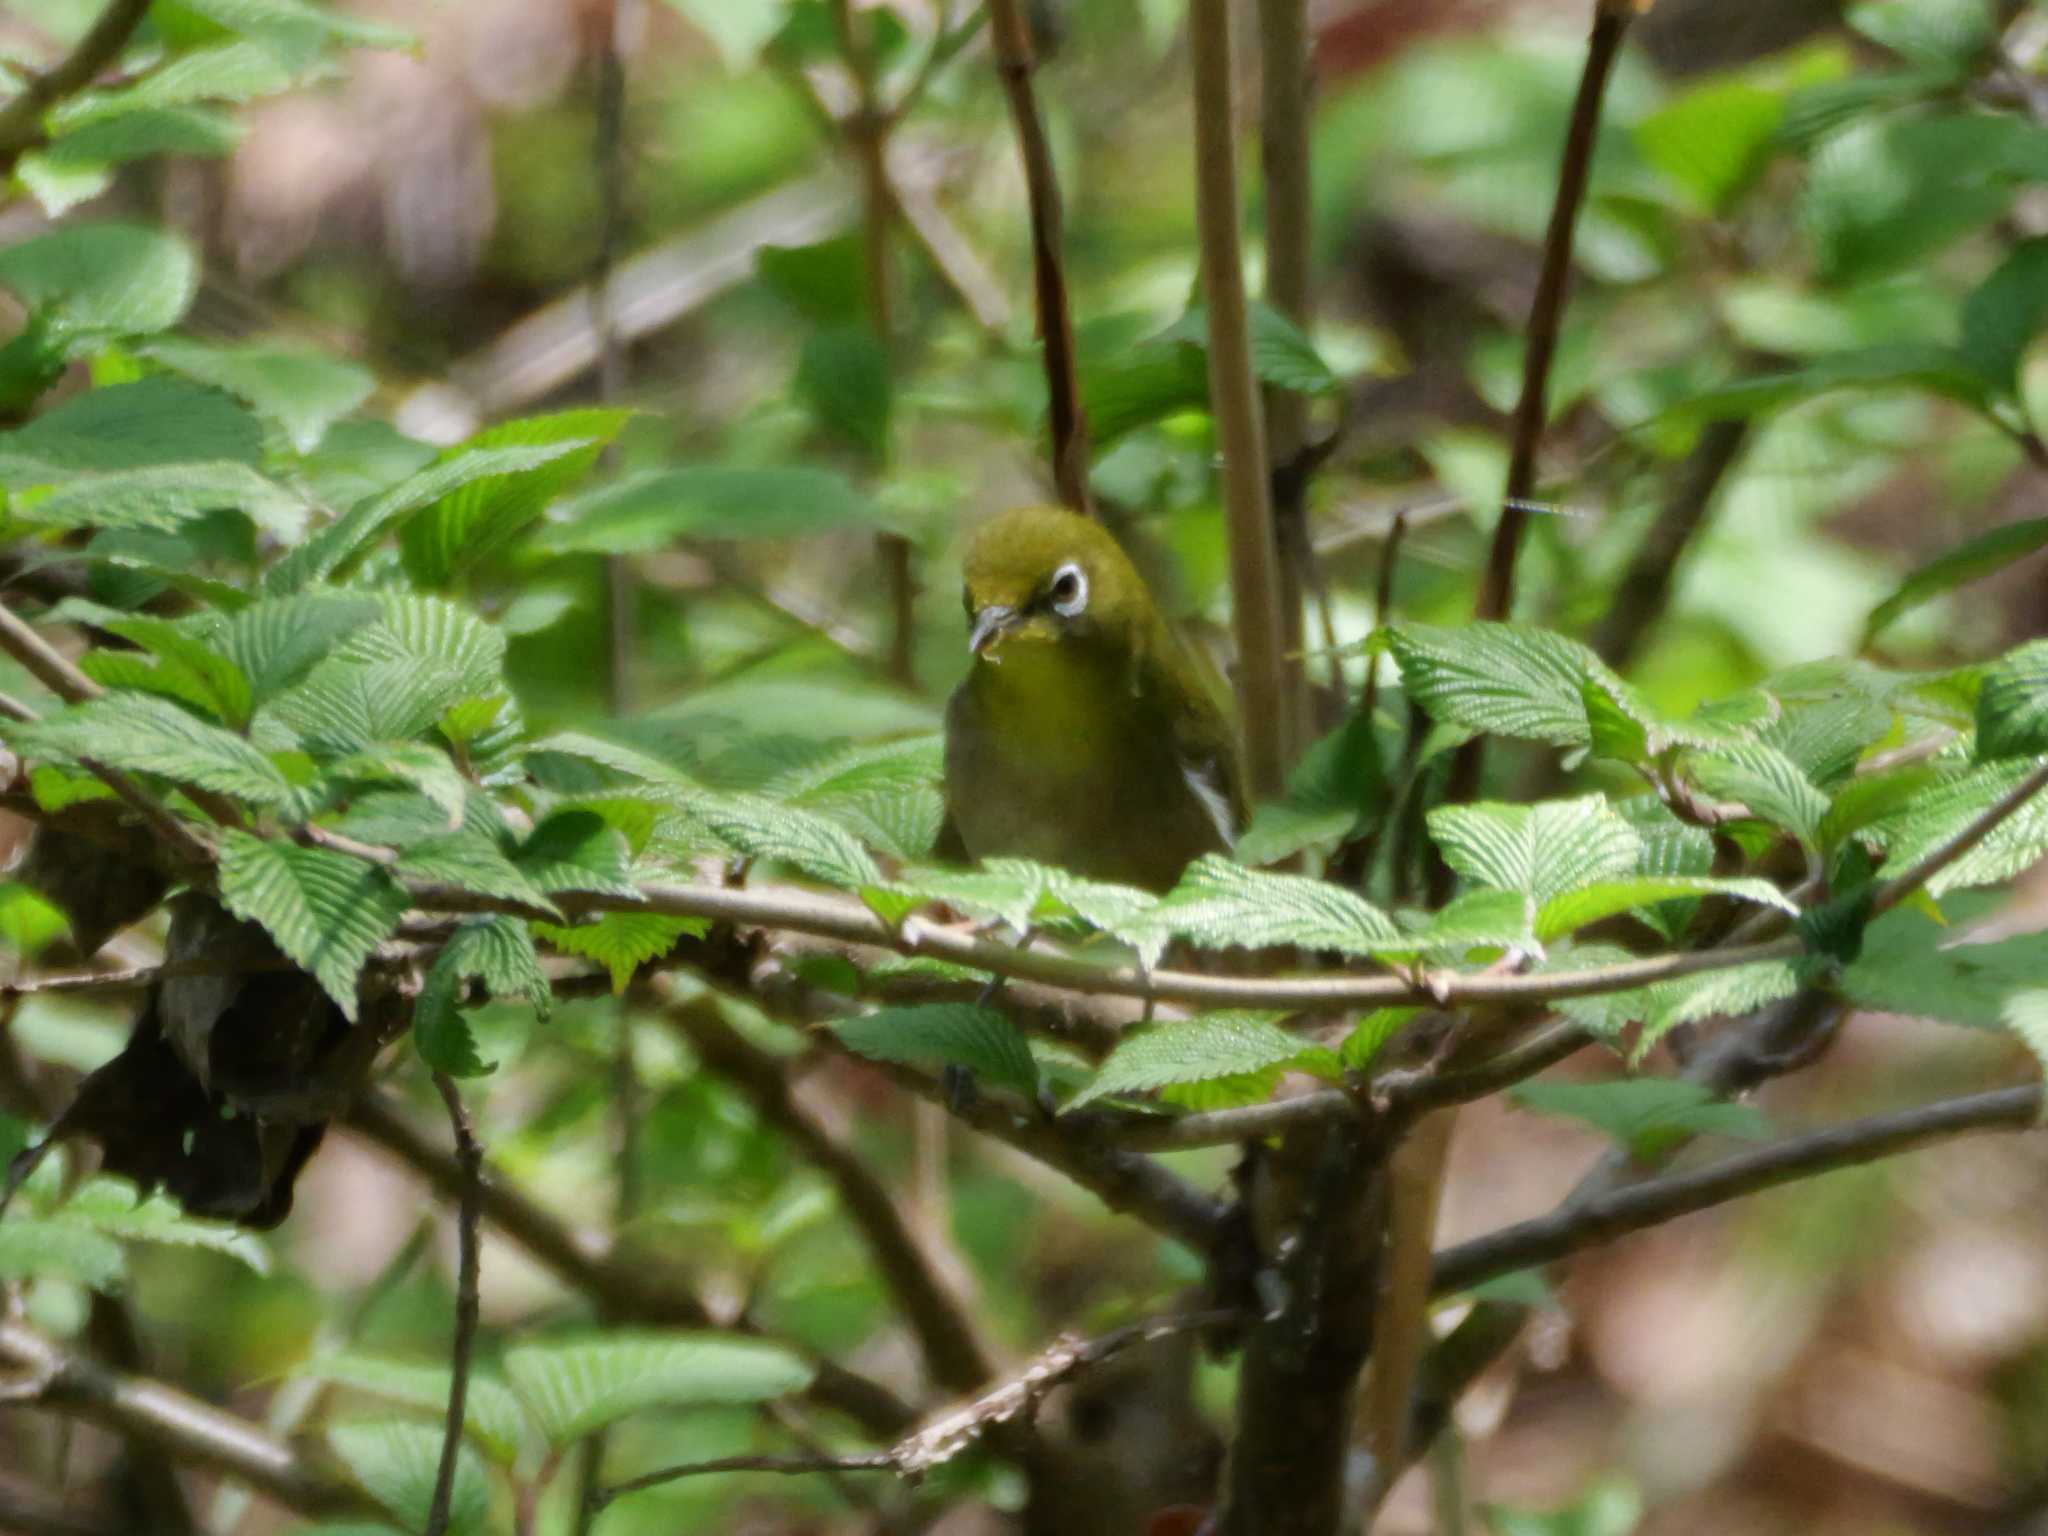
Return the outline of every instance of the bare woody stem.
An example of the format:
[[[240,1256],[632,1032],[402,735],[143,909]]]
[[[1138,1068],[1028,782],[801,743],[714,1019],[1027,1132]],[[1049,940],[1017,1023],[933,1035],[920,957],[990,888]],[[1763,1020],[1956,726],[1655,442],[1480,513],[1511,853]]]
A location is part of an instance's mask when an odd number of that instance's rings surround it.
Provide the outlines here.
[[[1245,740],[1249,788],[1258,799],[1280,795],[1293,754],[1273,515],[1260,397],[1252,365],[1240,234],[1229,0],[1191,0],[1188,29],[1194,76],[1194,120],[1201,277],[1208,322],[1207,358],[1211,404],[1222,460],[1222,479],[1229,538],[1239,713]]]
[[[0,107],[0,175],[10,175],[22,155],[46,142],[42,118],[56,105],[87,88],[115,60],[150,9],[150,0],[112,0],[69,55],[45,73],[31,76],[23,90]]]
[[[1310,155],[1311,79],[1306,0],[1260,0],[1262,179],[1264,189],[1266,296],[1273,309],[1307,333],[1313,317]],[[1309,735],[1308,696],[1301,654],[1305,648],[1304,593],[1313,556],[1306,527],[1310,453],[1308,400],[1299,392],[1268,386],[1263,400],[1271,473],[1282,645],[1289,670],[1290,735],[1298,743]]]
[[[450,1359],[450,1384],[440,1453],[424,1536],[444,1536],[449,1521],[451,1500],[465,1420],[468,1383],[479,1314],[481,1195],[483,1153],[457,1086],[445,1073],[435,1072],[433,1082],[445,1106],[453,1132],[460,1178],[457,1219],[458,1263],[454,1336]]]
[[[1030,214],[1035,300],[1047,383],[1053,477],[1061,503],[1085,514],[1093,510],[1088,481],[1090,453],[1088,431],[1078,378],[1073,326],[1064,267],[1062,206],[1057,177],[1032,82],[1037,61],[1021,0],[988,0],[994,58],[1009,103],[1027,187]]]
[[[2028,1129],[2038,1124],[2042,1097],[2040,1085],[2023,1085],[1860,1119],[1725,1158],[1702,1168],[1621,1187],[1582,1201],[1570,1199],[1547,1215],[1507,1227],[1437,1254],[1432,1285],[1439,1294],[1462,1290],[1516,1270],[1545,1263],[1683,1215],[1835,1169],[1885,1158],[1961,1134],[1990,1129]]]

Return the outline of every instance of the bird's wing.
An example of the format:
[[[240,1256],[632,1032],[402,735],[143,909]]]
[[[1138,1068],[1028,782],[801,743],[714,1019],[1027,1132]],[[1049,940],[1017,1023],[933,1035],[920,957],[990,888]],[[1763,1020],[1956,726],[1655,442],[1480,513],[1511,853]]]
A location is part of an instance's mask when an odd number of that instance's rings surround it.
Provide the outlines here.
[[[1248,819],[1233,728],[1215,691],[1208,687],[1198,659],[1169,636],[1168,647],[1140,654],[1140,689],[1160,699],[1171,734],[1171,751],[1186,783],[1217,828],[1224,846],[1231,847]]]

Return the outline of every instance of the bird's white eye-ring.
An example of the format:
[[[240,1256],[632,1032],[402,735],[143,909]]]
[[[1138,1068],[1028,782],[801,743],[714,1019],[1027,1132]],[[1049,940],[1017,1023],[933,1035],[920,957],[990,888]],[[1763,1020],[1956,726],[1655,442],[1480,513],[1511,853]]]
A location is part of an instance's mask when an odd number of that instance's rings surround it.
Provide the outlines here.
[[[1086,575],[1078,564],[1068,563],[1057,570],[1048,591],[1052,610],[1063,617],[1075,617],[1084,611],[1088,601],[1089,589]]]

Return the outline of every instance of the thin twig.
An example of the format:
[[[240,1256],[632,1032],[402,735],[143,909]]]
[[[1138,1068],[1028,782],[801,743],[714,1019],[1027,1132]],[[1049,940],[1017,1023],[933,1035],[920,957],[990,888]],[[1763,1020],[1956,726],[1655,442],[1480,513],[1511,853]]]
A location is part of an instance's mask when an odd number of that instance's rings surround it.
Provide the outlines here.
[[[150,9],[150,0],[112,0],[67,56],[46,72],[30,75],[23,90],[0,107],[0,178],[11,174],[22,155],[46,143],[44,120],[50,109],[87,88],[116,59]]]
[[[1230,557],[1237,695],[1250,791],[1257,800],[1278,797],[1297,748],[1290,734],[1290,673],[1285,654],[1271,492],[1259,393],[1252,364],[1240,237],[1230,0],[1191,0],[1188,32],[1194,79],[1193,109],[1200,266],[1208,329],[1207,363],[1211,406],[1220,451]]]
[[[1259,0],[1262,152],[1259,162],[1264,191],[1266,296],[1271,307],[1307,334],[1312,324],[1311,69],[1306,0]],[[1311,568],[1316,559],[1307,532],[1307,504],[1313,455],[1309,438],[1309,401],[1300,392],[1269,385],[1264,392],[1267,462],[1271,470],[1282,652],[1289,658],[1287,707],[1291,712],[1290,739],[1305,742],[1310,728],[1305,667],[1297,659],[1305,649],[1304,591],[1317,583]]]
[[[1064,268],[1062,208],[1057,176],[1035,95],[1033,77],[1037,61],[1021,0],[988,0],[995,63],[1009,103],[1026,182],[1030,217],[1036,310],[1048,388],[1051,459],[1054,480],[1061,502],[1080,513],[1092,511],[1088,479],[1090,460],[1089,436],[1078,376],[1073,326]]]
[[[888,1471],[913,1480],[948,1462],[1001,1427],[1031,1420],[1047,1393],[1073,1377],[1132,1348],[1235,1320],[1234,1311],[1209,1310],[1157,1316],[1087,1340],[1067,1336],[1056,1340],[1019,1371],[969,1399],[930,1416],[885,1451],[842,1456],[739,1456],[664,1468],[607,1488],[593,1497],[596,1509],[626,1495],[688,1477],[746,1471],[793,1474],[828,1472]]]
[[[446,1073],[435,1071],[432,1081],[448,1112],[461,1179],[457,1209],[458,1263],[454,1334],[450,1358],[450,1381],[442,1443],[424,1536],[444,1536],[450,1516],[450,1506],[464,1427],[468,1384],[479,1315],[480,1231],[482,1216],[482,1149],[474,1133],[471,1117],[453,1080]]]
[[[1561,330],[1576,224],[1587,186],[1606,84],[1634,10],[1633,0],[1596,0],[1595,18],[1568,129],[1537,284],[1526,329],[1522,382],[1514,415],[1510,462],[1503,507],[1474,611],[1481,621],[1511,617],[1515,562],[1536,490],[1538,453],[1548,411],[1548,381]]]
[[[1511,1272],[1544,1263],[1696,1211],[1828,1171],[1888,1157],[1964,1133],[1993,1129],[2034,1129],[2040,1122],[2042,1088],[2032,1083],[1858,1119],[1719,1160],[1703,1168],[1646,1180],[1582,1201],[1568,1200],[1547,1215],[1507,1227],[1439,1253],[1434,1264],[1433,1288],[1439,1293],[1459,1291]]]

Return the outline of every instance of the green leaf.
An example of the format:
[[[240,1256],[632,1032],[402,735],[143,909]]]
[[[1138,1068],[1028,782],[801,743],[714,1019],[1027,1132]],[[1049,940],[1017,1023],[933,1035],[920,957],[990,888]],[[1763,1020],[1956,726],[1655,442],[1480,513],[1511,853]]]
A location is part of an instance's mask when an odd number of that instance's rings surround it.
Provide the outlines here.
[[[521,873],[543,892],[584,891],[621,895],[635,895],[635,888],[628,877],[628,849],[624,838],[599,815],[585,809],[552,813],[537,825],[512,860]]]
[[[812,1379],[812,1368],[789,1351],[764,1341],[716,1334],[637,1334],[614,1332],[590,1341],[524,1345],[506,1352],[505,1372],[551,1449],[558,1450],[628,1414],[655,1407],[674,1408],[764,1402],[802,1391]]]
[[[23,155],[16,166],[18,176],[53,219],[106,191],[117,166],[159,155],[222,156],[234,151],[242,138],[241,125],[219,112],[187,107],[139,109],[88,122],[55,138],[45,148]]]
[[[558,460],[583,453],[589,445],[581,438],[538,444],[467,445],[449,450],[433,462],[386,491],[362,501],[293,550],[266,573],[265,585],[273,594],[286,595],[345,570],[388,532],[427,510],[459,496],[471,486],[481,487],[476,498],[460,503],[479,518],[495,503],[495,492],[506,491],[506,504],[517,510],[524,494],[510,491],[523,477],[541,475]],[[446,526],[452,527],[466,518],[451,515]],[[434,550],[422,550],[422,559]]]
[[[615,554],[651,553],[687,539],[786,539],[849,528],[872,527],[881,521],[878,509],[843,476],[822,469],[692,466],[634,475],[563,503],[554,522],[534,541],[543,549],[560,553],[587,552]]]
[[[1136,428],[1184,411],[1207,411],[1207,311],[1198,304],[1165,330],[1149,337],[1134,334],[1132,317],[1117,317],[1082,328],[1079,338],[1083,403],[1097,443],[1103,446]],[[1268,306],[1254,302],[1248,314],[1253,365],[1260,382],[1298,393],[1324,395],[1339,392],[1343,385],[1297,326]]]
[[[1996,42],[1998,26],[1989,0],[1876,0],[1848,8],[1847,18],[1850,28],[1913,63],[1962,70]]]
[[[144,72],[133,84],[117,90],[85,93],[55,108],[51,121],[62,132],[87,122],[118,116],[140,109],[187,105],[204,102],[244,102],[280,93],[295,83],[296,71],[270,46],[251,42],[234,42],[185,51]]]
[[[190,246],[179,238],[150,227],[123,223],[81,222],[61,226],[0,249],[0,281],[28,307],[52,311],[78,331],[107,337],[143,334],[165,330],[182,319],[198,288],[198,262]]]
[[[862,239],[847,233],[801,247],[764,246],[755,257],[756,274],[765,285],[815,324],[830,325],[868,318],[868,268]]]
[[[1676,899],[1722,895],[1796,914],[1799,907],[1767,880],[1749,878],[1669,877],[1634,877],[1600,882],[1551,898],[1540,907],[1534,924],[1536,938],[1545,943],[1604,919]]]
[[[1695,85],[1635,125],[1635,139],[1645,159],[1681,187],[1696,210],[1718,214],[1754,183],[1772,156],[1775,138],[1785,112],[1784,95],[1737,78],[1720,77]]]
[[[171,1197],[160,1193],[144,1194],[126,1180],[99,1175],[79,1187],[55,1213],[62,1220],[80,1223],[112,1238],[202,1249],[232,1257],[260,1276],[271,1273],[270,1253],[258,1236],[232,1223],[190,1217]]]
[[[2023,1042],[2044,1070],[2048,1072],[2048,989],[2034,988],[2013,993],[2005,999],[2002,1010],[2002,1022],[2005,1028]],[[2044,1111],[2048,1111],[2048,1100],[2044,1100]]]
[[[1604,1476],[1574,1502],[1559,1508],[1544,1511],[1495,1505],[1485,1506],[1490,1536],[1631,1536],[1642,1524],[1645,1503],[1639,1490],[1624,1477]],[[1534,1277],[1538,1289],[1542,1287],[1541,1277]]]
[[[1868,1010],[1929,1019],[1972,1029],[2004,1028],[2011,999],[2022,993],[2048,987],[2048,936],[2037,931],[1984,942],[1959,942],[1954,932],[1920,912],[1903,908],[1870,923],[1859,957],[1841,971],[1836,987],[1844,998]]]
[[[779,775],[763,788],[766,796],[827,815],[857,836],[899,859],[918,859],[928,853],[938,834],[944,812],[941,788],[943,741],[936,734],[903,741],[855,745]]]
[[[1818,846],[1820,824],[1828,811],[1828,800],[1790,757],[1775,748],[1758,742],[1689,757],[1684,771],[1712,799],[1740,804],[1754,817],[1787,831],[1808,847]]]
[[[1378,1053],[1420,1010],[1413,1007],[1390,1007],[1376,1010],[1360,1019],[1346,1037],[1339,1049],[1338,1056],[1341,1065],[1346,1071],[1359,1072],[1369,1069]]]
[[[1599,795],[1522,806],[1485,802],[1471,805],[1439,807],[1428,814],[1428,828],[1452,870],[1484,887],[1519,893],[1528,900],[1532,912],[1539,912],[1555,899],[1583,887],[1617,880],[1634,872],[1643,846],[1637,832]]]
[[[292,739],[317,759],[353,759],[362,778],[383,779],[401,777],[392,767],[376,771],[369,753],[381,744],[399,742],[425,732],[451,699],[463,693],[458,679],[448,669],[394,660],[362,665],[337,656],[317,667],[304,681],[271,702],[265,718],[292,733]]]
[[[477,831],[465,829],[406,843],[401,849],[397,869],[416,879],[450,885],[483,896],[519,902],[544,911],[555,911],[545,893],[509,858],[494,838]]]
[[[1331,883],[1299,876],[1251,871],[1220,855],[1209,854],[1191,864],[1171,893],[1119,934],[1155,955],[1170,938],[1181,938],[1205,948],[1255,948],[1282,945],[1368,956],[1403,942],[1390,918],[1353,893]]]
[[[765,46],[774,39],[787,20],[788,0],[668,0],[669,5],[688,19],[712,41],[728,71],[737,74],[752,68]]]
[[[1461,957],[1473,951],[1539,954],[1541,947],[1535,936],[1534,905],[1528,895],[1523,892],[1480,888],[1463,891],[1434,913],[1410,941],[1414,953]]]
[[[16,1216],[0,1222],[0,1280],[14,1281],[55,1275],[104,1293],[118,1289],[127,1271],[123,1247],[113,1238],[90,1227],[59,1219]]]
[[[795,391],[819,421],[878,463],[888,458],[893,402],[890,361],[880,340],[867,324],[846,324],[819,329],[808,338],[800,356],[794,382]]]
[[[246,465],[231,461],[157,465],[76,475],[44,492],[18,496],[10,509],[22,522],[38,528],[140,529],[176,533],[193,520],[227,508],[243,512],[261,528],[289,534],[302,526],[309,508],[304,501]]]
[[[1612,1139],[1637,1160],[1650,1161],[1694,1136],[1710,1134],[1758,1140],[1768,1136],[1768,1124],[1753,1105],[1721,1101],[1699,1084],[1679,1079],[1649,1077],[1587,1083],[1544,1080],[1520,1084],[1509,1090],[1509,1097],[1520,1106],[1535,1112],[1579,1120]]]
[[[233,616],[221,631],[219,642],[222,652],[239,666],[250,681],[255,701],[263,704],[300,680],[354,631],[379,617],[381,608],[373,598],[310,592],[296,597],[261,599]]]
[[[218,882],[222,901],[235,916],[260,923],[286,955],[313,975],[349,1020],[356,1019],[358,977],[365,962],[396,925],[409,903],[405,892],[385,869],[340,853],[263,840],[232,829],[223,835]]]
[[[527,525],[538,519],[552,501],[587,474],[630,416],[626,411],[587,408],[509,422],[477,434],[460,452],[467,456],[509,449],[546,450],[549,457],[515,471],[471,477],[404,521],[401,539],[405,567],[416,583],[440,587],[512,541]]]
[[[474,1038],[460,1011],[468,980],[479,979],[494,998],[524,995],[544,1019],[549,1011],[552,995],[526,927],[510,917],[495,916],[463,924],[445,945],[421,986],[414,1015],[414,1040],[423,1059],[435,1069],[457,1077],[483,1076],[494,1069],[477,1056]]]
[[[709,930],[705,919],[646,913],[614,913],[571,926],[542,923],[535,924],[533,934],[556,948],[601,964],[610,972],[615,995],[623,993],[641,964],[668,954],[682,936],[701,936]]]
[[[105,626],[110,632],[144,648],[156,657],[158,670],[175,670],[188,681],[204,707],[229,726],[239,730],[247,723],[252,707],[252,689],[247,677],[233,660],[191,631],[190,627],[151,618],[111,619]]]
[[[508,692],[503,669],[507,642],[501,631],[463,606],[440,597],[396,591],[382,595],[383,612],[379,623],[353,632],[336,653],[343,660],[371,663],[390,662],[444,669],[456,677],[462,696],[491,696]]]
[[[833,1028],[842,1045],[868,1059],[924,1067],[961,1067],[988,1084],[1015,1092],[1030,1101],[1038,1088],[1038,1068],[1023,1037],[1004,1015],[992,1009],[966,1004],[935,1004],[887,1008],[837,1021]]]
[[[432,1503],[442,1439],[440,1426],[389,1420],[330,1426],[327,1435],[328,1445],[368,1493],[401,1520],[408,1531],[423,1531]],[[485,1536],[489,1529],[491,1491],[485,1468],[466,1444],[459,1449],[448,1524],[449,1536]]]
[[[326,44],[379,49],[405,49],[417,46],[417,39],[406,31],[307,0],[180,0],[180,4],[232,31],[281,46],[295,53],[313,53]]]
[[[2048,641],[2036,640],[2015,648],[1985,671],[1978,697],[1976,755],[1980,761],[2048,754]]]
[[[262,455],[262,432],[254,417],[223,393],[170,378],[156,377],[90,390],[40,415],[18,429],[0,435],[0,482],[15,487],[46,484],[70,471],[111,471],[167,464],[196,464],[231,461],[254,466]]]
[[[1126,1034],[1092,1080],[1064,1106],[1070,1110],[1109,1096],[1139,1093],[1179,1085],[1237,1077],[1292,1065],[1328,1073],[1336,1069],[1334,1056],[1281,1028],[1274,1014],[1236,1011],[1204,1014],[1187,1019],[1149,1025]]]
[[[1308,847],[1334,842],[1353,833],[1383,811],[1390,800],[1375,723],[1355,714],[1341,726],[1308,747],[1289,776],[1285,799],[1258,805],[1251,822],[1237,840],[1234,852],[1241,862],[1255,867],[1277,863]]]
[[[880,882],[880,872],[873,860],[852,835],[825,817],[755,795],[721,795],[697,791],[682,801],[689,814],[722,842],[742,856],[786,864],[817,880],[853,890]]]
[[[379,1355],[346,1351],[309,1358],[295,1373],[302,1377],[328,1382],[380,1399],[421,1410],[437,1417],[445,1414],[451,1374],[446,1365],[407,1361]],[[526,1440],[526,1418],[518,1400],[502,1381],[472,1370],[465,1395],[465,1432],[493,1462],[510,1465]]]
[[[1965,830],[1975,819],[2015,788],[2033,769],[2031,761],[2013,760],[1985,764],[1960,771],[1944,770],[1950,775],[1912,800],[1903,810],[1872,822],[1866,831],[1887,851],[1886,868],[1895,871],[1910,868]],[[2048,849],[2048,795],[2035,795],[1973,847],[1936,873],[1925,888],[1931,897],[2006,880],[2033,866]]]
[[[1608,676],[1603,663],[1589,648],[1551,632],[1517,624],[1476,623],[1456,628],[1401,623],[1384,631],[1386,645],[1400,666],[1404,691],[1435,720],[1474,732],[1536,740],[1562,746],[1587,746],[1591,738],[1582,689],[1587,679]]]
[[[1603,669],[1585,678],[1581,691],[1591,750],[1595,755],[1646,766],[1677,746],[1708,748],[1743,741],[1750,733],[1747,726],[1697,716],[1685,721],[1672,718],[1653,707],[1636,688]]]
[[[1259,382],[1284,390],[1314,396],[1338,394],[1344,386],[1297,325],[1269,305],[1254,300],[1248,311],[1252,367]],[[1198,355],[1206,355],[1208,340],[1206,306],[1196,305],[1153,341],[1152,345],[1179,345],[1194,349]]]
[[[116,768],[151,773],[261,805],[275,804],[290,796],[292,785],[267,757],[234,733],[200,720],[165,699],[141,695],[110,694],[32,723],[10,728],[11,742],[19,751],[77,762],[91,760]]]
[[[2032,518],[2005,524],[1964,542],[1913,572],[1890,596],[1873,609],[1865,625],[1861,645],[1867,647],[1900,616],[1940,595],[1994,574],[2048,545],[2048,518]]]
[[[366,400],[375,386],[375,375],[359,364],[317,350],[278,343],[253,342],[230,346],[204,343],[182,338],[165,338],[140,349],[142,355],[186,377],[230,393],[282,428],[297,453],[308,454],[318,447],[328,428]]]

